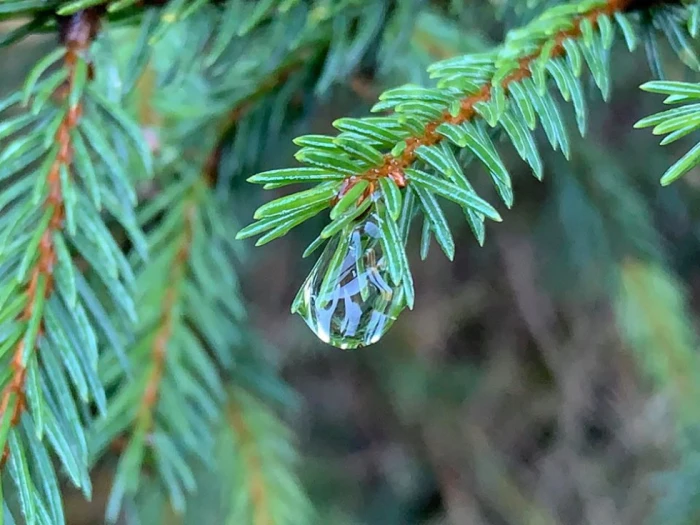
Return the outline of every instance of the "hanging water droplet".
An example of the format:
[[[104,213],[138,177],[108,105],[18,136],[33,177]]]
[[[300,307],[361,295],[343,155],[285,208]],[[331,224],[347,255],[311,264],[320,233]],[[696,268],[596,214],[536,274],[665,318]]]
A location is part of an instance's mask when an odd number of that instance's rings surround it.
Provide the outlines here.
[[[390,278],[380,240],[377,214],[370,214],[363,221],[352,226],[330,240],[299,292],[292,307],[292,312],[299,313],[311,329],[322,341],[343,349],[355,348],[375,343],[387,332],[405,306],[404,294],[401,285],[395,285]]]

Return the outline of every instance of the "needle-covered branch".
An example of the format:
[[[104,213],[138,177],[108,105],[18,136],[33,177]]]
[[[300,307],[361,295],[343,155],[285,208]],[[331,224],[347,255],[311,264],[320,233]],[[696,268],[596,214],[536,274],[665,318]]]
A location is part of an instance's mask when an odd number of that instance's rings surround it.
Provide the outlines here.
[[[480,244],[485,241],[485,218],[500,222],[500,212],[477,193],[462,168],[465,158],[474,158],[487,169],[494,187],[506,207],[511,208],[514,198],[510,175],[492,138],[506,135],[522,159],[529,164],[536,178],[542,178],[543,164],[532,132],[540,125],[552,147],[568,157],[571,146],[564,119],[551,90],[550,80],[565,101],[572,102],[579,132],[584,135],[588,116],[580,77],[586,64],[606,101],[610,92],[609,55],[617,31],[623,36],[630,50],[636,48],[639,33],[650,23],[661,30],[685,62],[697,69],[700,64],[685,33],[685,24],[693,20],[692,10],[672,2],[640,2],[633,0],[592,0],[554,6],[523,28],[510,31],[502,45],[492,51],[446,59],[428,68],[438,86],[431,88],[407,85],[384,92],[372,111],[389,113],[383,116],[339,119],[333,125],[341,132],[338,136],[307,135],[294,140],[301,148],[295,156],[304,166],[260,173],[249,179],[270,189],[297,183],[314,183],[313,188],[288,195],[262,205],[255,213],[256,222],[241,230],[239,238],[261,235],[258,245],[276,239],[329,207],[331,222],[305,252],[306,256],[333,238],[293,305],[322,339],[343,347],[343,339],[353,340],[350,346],[374,342],[391,324],[404,305],[413,306],[413,290],[403,242],[392,232],[407,231],[415,213],[423,214],[422,254],[424,258],[433,235],[450,260],[454,253],[454,242],[438,197],[462,207],[466,219]],[[362,325],[374,312],[386,310],[372,299],[372,279],[355,287],[349,276],[366,274],[366,263],[389,279],[374,288],[378,290],[402,290],[403,299],[391,299],[391,313],[381,313],[383,321],[357,340]],[[382,235],[370,235],[360,244],[349,242],[367,220],[378,227]],[[359,262],[376,238],[384,256],[373,250],[372,261]],[[411,194],[411,204],[401,203]]]
[[[132,498],[139,489],[142,469],[152,466],[165,485],[173,508],[180,512],[184,510],[185,494],[195,489],[189,464],[191,458],[208,461],[212,429],[220,414],[219,406],[225,396],[218,369],[231,367],[231,348],[240,337],[239,322],[244,315],[231,265],[232,248],[224,234],[226,221],[212,189],[203,178],[188,172],[170,180],[160,196],[143,207],[139,215],[142,225],[149,230],[148,242],[151,259],[136,267],[136,297],[139,321],[133,342],[127,352],[131,368],[126,372],[115,355],[106,353],[101,362],[100,373],[105,386],[118,392],[103,418],[96,421],[92,433],[91,456],[97,460],[112,443],[121,443],[120,458],[107,511],[108,521],[116,521],[124,498]]]
[[[642,90],[666,95],[665,104],[685,104],[685,105],[671,109],[646,117],[635,124],[636,128],[652,127],[654,135],[667,135],[660,143],[665,146],[686,136],[700,128],[700,84],[669,81],[652,81],[641,86]],[[700,144],[697,144],[668,169],[661,178],[661,183],[666,186],[676,180],[695,167],[700,163]],[[695,34],[699,30],[695,27]]]
[[[59,488],[49,454],[55,453],[72,482],[89,496],[88,449],[84,428],[91,404],[104,413],[107,399],[97,374],[98,342],[104,340],[112,351],[121,352],[118,326],[127,327],[134,315],[127,286],[132,271],[104,221],[104,214],[114,216],[127,229],[136,245],[144,245],[134,221],[119,199],[124,195],[134,195],[124,169],[125,159],[115,151],[104,130],[105,124],[140,156],[141,170],[149,171],[150,159],[143,149],[139,134],[121,110],[91,87],[96,73],[89,54],[100,25],[98,12],[86,9],[60,21],[60,47],[39,61],[29,74],[23,90],[0,102],[0,110],[16,112],[0,125],[0,135],[8,141],[0,161],[0,178],[6,181],[1,198],[2,220],[0,291],[0,344],[9,374],[4,375],[0,407],[0,444],[4,450],[2,463],[17,486],[23,514],[28,523],[63,523]],[[106,317],[105,306],[114,304],[114,321]]]
[[[245,119],[251,117],[268,98],[291,97],[291,93],[278,93],[279,87],[300,74],[319,53],[313,48],[300,45],[268,72],[263,70],[254,83],[255,89],[218,93],[217,103],[231,103],[213,124],[209,118],[177,140],[192,146],[193,158],[169,164],[167,155],[163,158],[156,177],[157,195],[139,208],[139,223],[147,232],[149,260],[136,266],[136,300],[139,322],[134,340],[127,352],[132,370],[127,374],[114,355],[106,354],[100,363],[101,378],[107,388],[117,393],[104,419],[98,420],[93,427],[91,454],[96,461],[111,446],[116,446],[120,457],[107,510],[107,520],[116,521],[125,503],[137,499],[143,486],[140,480],[145,472],[153,473],[177,514],[184,512],[186,500],[196,488],[192,471],[199,463],[211,461],[212,436],[222,414],[221,405],[226,395],[220,376],[232,366],[232,351],[242,342],[244,310],[234,267],[238,252],[231,233],[237,230],[229,202],[221,199],[216,190],[221,184],[218,172],[228,141]],[[160,148],[167,148],[170,136],[161,137]],[[173,117],[166,114],[150,120],[160,121]]]

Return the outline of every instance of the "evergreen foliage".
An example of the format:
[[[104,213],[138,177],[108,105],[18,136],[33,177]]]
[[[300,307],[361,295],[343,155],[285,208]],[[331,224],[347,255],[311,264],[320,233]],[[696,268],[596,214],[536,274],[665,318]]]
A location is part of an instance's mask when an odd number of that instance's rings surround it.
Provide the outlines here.
[[[391,281],[403,290],[405,306],[413,308],[414,296],[412,279],[403,244],[390,232],[399,230],[399,224],[410,224],[415,214],[423,215],[422,257],[434,237],[448,258],[454,257],[454,242],[437,196],[460,205],[478,242],[483,245],[486,234],[485,219],[501,221],[500,213],[478,194],[460,166],[473,157],[484,165],[503,204],[510,209],[514,201],[511,177],[493,142],[505,135],[538,179],[543,175],[542,159],[532,133],[540,124],[552,148],[569,157],[571,140],[549,82],[574,109],[579,134],[584,135],[588,118],[581,77],[586,66],[605,101],[610,97],[609,51],[616,31],[622,34],[630,51],[634,50],[648,24],[659,26],[681,58],[696,70],[700,64],[685,33],[687,26],[694,35],[695,9],[664,5],[642,13],[634,11],[634,1],[595,1],[566,4],[551,8],[520,29],[510,31],[504,43],[492,51],[454,57],[433,64],[427,69],[438,85],[432,88],[409,84],[383,92],[372,112],[391,112],[385,116],[337,120],[333,125],[341,132],[335,137],[314,135],[298,137],[296,159],[306,166],[265,172],[251,177],[248,181],[275,188],[294,183],[312,183],[316,187],[270,201],[257,210],[254,223],[239,232],[239,239],[262,234],[257,244],[269,242],[330,207],[331,222],[305,252],[307,256],[333,236],[351,237],[355,221],[377,212],[382,232],[380,239]],[[356,258],[355,249],[342,242],[331,244],[324,282],[333,281],[348,257]],[[691,168],[698,153],[692,151],[664,176],[665,183],[674,179],[676,172]],[[409,205],[401,207],[402,188],[416,195]],[[297,311],[309,292],[302,289],[292,309]],[[696,129],[684,120],[678,124],[686,133]],[[350,314],[346,313],[342,326],[334,329],[346,332]],[[682,101],[691,94],[677,91],[673,100]],[[665,125],[676,114],[658,116]],[[309,307],[323,310],[321,303]],[[650,83],[648,89],[663,86]]]
[[[668,144],[700,128],[700,84],[663,80],[656,41],[662,38],[691,70],[700,69],[693,42],[700,28],[700,5],[696,1],[598,0],[500,2],[500,16],[520,22],[495,47],[465,54],[452,26],[436,11],[417,17],[421,1],[348,0],[172,1],[114,0],[1,0],[0,21],[13,22],[0,36],[0,46],[15,45],[29,35],[54,34],[57,43],[33,66],[22,86],[0,102],[0,383],[1,523],[64,524],[59,480],[65,478],[91,498],[90,468],[113,460],[115,476],[105,518],[147,523],[178,518],[195,524],[199,506],[216,506],[220,524],[309,524],[316,516],[295,472],[294,439],[280,414],[291,395],[273,369],[262,366],[248,324],[237,271],[247,255],[238,239],[258,236],[257,245],[269,243],[327,210],[330,219],[303,255],[325,248],[293,305],[323,339],[343,348],[373,343],[385,333],[404,307],[413,308],[416,295],[406,247],[415,217],[421,217],[421,258],[426,258],[433,238],[451,261],[457,246],[444,204],[456,204],[480,246],[486,242],[486,220],[501,222],[503,210],[515,205],[514,183],[501,151],[512,146],[538,180],[543,178],[548,159],[537,143],[540,129],[553,150],[576,163],[572,132],[558,98],[571,104],[577,133],[584,136],[590,119],[586,94],[589,75],[605,101],[612,91],[611,48],[619,39],[632,51],[643,45],[655,78],[641,87],[681,106],[639,120]],[[610,253],[624,241],[638,256],[610,264],[623,290],[615,307],[625,340],[638,354],[640,364],[657,384],[672,389],[685,457],[692,457],[697,363],[679,286],[663,272],[658,241],[641,206],[633,216],[608,216],[602,230]],[[280,196],[258,207],[252,224],[238,229],[238,176],[260,170],[260,153],[294,121],[303,97],[323,97],[334,83],[367,66],[391,79],[399,68],[412,83],[383,90],[369,117],[344,117],[333,122],[337,135],[308,134],[296,138],[298,166],[260,172],[247,179],[270,190],[306,183],[310,188]],[[585,206],[596,209],[594,198],[636,200],[632,190],[614,180],[590,180],[588,188],[563,174],[559,189],[580,188]],[[436,62],[409,37],[414,28],[439,34],[443,59]],[[667,185],[700,163],[700,145],[696,145],[660,178]],[[665,306],[657,312],[637,311],[645,294],[656,294]],[[491,189],[469,175],[476,164],[487,170]],[[365,281],[350,291],[344,279],[349,267]],[[648,358],[654,346],[667,346],[666,361]],[[464,16],[460,1],[443,9]],[[633,239],[615,235],[614,229],[637,232]]]

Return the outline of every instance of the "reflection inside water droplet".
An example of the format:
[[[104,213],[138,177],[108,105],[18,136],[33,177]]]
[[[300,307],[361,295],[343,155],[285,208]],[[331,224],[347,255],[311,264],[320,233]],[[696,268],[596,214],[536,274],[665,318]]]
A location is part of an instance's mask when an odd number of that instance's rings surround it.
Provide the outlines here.
[[[405,306],[402,287],[391,282],[380,240],[380,231],[376,214],[370,214],[363,220],[331,239],[300,290],[292,308],[293,312],[299,313],[308,325],[321,340],[339,348],[355,348],[375,343],[386,333]]]

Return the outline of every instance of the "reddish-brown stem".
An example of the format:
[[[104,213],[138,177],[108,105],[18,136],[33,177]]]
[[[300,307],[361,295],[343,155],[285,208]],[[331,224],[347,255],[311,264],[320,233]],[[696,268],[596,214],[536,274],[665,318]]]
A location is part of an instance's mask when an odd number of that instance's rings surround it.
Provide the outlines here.
[[[27,323],[32,317],[38,297],[38,285],[41,278],[45,279],[44,294],[45,299],[53,292],[53,272],[56,259],[56,253],[52,233],[62,230],[64,221],[64,201],[61,188],[60,173],[63,168],[70,169],[73,157],[73,149],[71,141],[71,133],[77,126],[82,114],[82,106],[79,102],[69,107],[55,135],[55,140],[58,145],[58,153],[49,170],[47,178],[48,194],[42,206],[51,213],[48,225],[40,240],[37,260],[30,272],[30,276],[26,289],[27,302],[19,317],[19,321]],[[78,13],[65,20],[62,26],[61,39],[67,50],[64,59],[65,67],[70,71],[67,84],[57,90],[56,96],[64,101],[72,90],[76,63],[89,46],[97,31],[100,21],[93,11],[87,10]],[[24,339],[16,344],[10,365],[12,372],[12,376],[0,395],[0,420],[4,419],[8,410],[12,409],[11,426],[17,425],[26,406],[25,387],[27,369],[23,361],[24,349]],[[7,445],[0,459],[0,467],[4,466],[9,454]],[[43,334],[43,323],[39,329],[39,334]]]
[[[147,380],[141,404],[141,417],[146,418],[147,426],[150,426],[151,415],[158,398],[159,390],[165,368],[168,342],[171,338],[176,307],[182,288],[183,281],[186,277],[187,263],[192,245],[194,220],[197,209],[196,196],[192,195],[188,200],[185,207],[184,227],[180,238],[179,245],[169,276],[169,284],[162,301],[161,315],[157,331],[152,346],[152,368]]]
[[[425,127],[422,135],[406,139],[406,145],[401,154],[396,156],[390,153],[385,154],[383,161],[380,165],[345,180],[339,191],[339,197],[343,195],[360,180],[368,180],[371,188],[375,188],[377,180],[383,177],[389,177],[400,187],[405,187],[407,183],[405,170],[416,161],[416,150],[421,146],[432,146],[442,141],[444,137],[436,131],[442,123],[459,124],[472,120],[476,115],[475,104],[482,102],[488,102],[492,95],[491,85],[487,84],[480,91],[461,100],[460,110],[456,116],[445,110],[439,118],[428,123]],[[599,16],[623,12],[635,7],[640,0],[608,0],[606,4],[595,8],[576,17],[571,28],[561,31],[554,36],[555,45],[551,53],[552,58],[566,54],[563,43],[566,39],[582,36],[581,25],[584,20],[589,20],[595,28]],[[541,48],[531,54],[520,59],[518,68],[501,81],[501,85],[507,93],[511,84],[532,76],[530,64],[539,57],[542,50]]]

